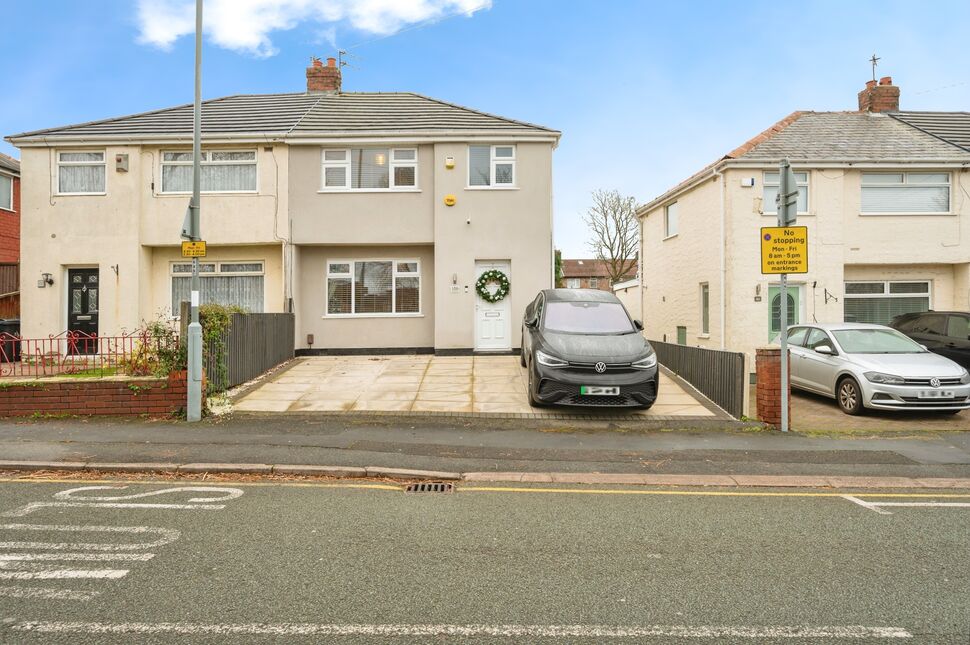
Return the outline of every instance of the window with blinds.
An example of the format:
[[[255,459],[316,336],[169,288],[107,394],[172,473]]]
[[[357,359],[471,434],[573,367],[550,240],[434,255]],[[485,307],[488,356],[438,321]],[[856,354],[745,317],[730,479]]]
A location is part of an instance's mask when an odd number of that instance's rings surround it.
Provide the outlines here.
[[[0,209],[13,210],[13,179],[11,176],[0,174]]]
[[[514,145],[469,145],[468,150],[469,172],[468,183],[469,187],[483,188],[488,187],[515,187],[516,149]]]
[[[420,314],[420,266],[418,260],[335,260],[328,262],[327,285],[327,314],[332,316]]]
[[[239,307],[247,313],[262,313],[264,309],[264,264],[259,261],[234,261],[230,262],[200,262],[200,303]],[[190,300],[192,263],[178,262],[171,265],[172,315],[177,318],[180,314],[181,302]]]
[[[235,151],[201,151],[201,160],[200,191],[212,193],[256,192],[257,188],[257,167],[256,152],[252,150],[239,150]],[[193,160],[191,151],[163,151],[161,163],[161,193],[187,193],[192,191]]]
[[[894,317],[902,314],[923,312],[930,309],[930,281],[859,281],[844,283],[844,321],[887,325]]]
[[[417,148],[390,149],[386,148],[357,148],[355,149],[324,149],[322,155],[322,187],[323,191],[356,190],[368,191],[381,190],[408,190],[417,188]]]
[[[895,173],[862,173],[861,213],[874,214],[923,214],[946,213],[950,212],[950,173],[905,172]]]

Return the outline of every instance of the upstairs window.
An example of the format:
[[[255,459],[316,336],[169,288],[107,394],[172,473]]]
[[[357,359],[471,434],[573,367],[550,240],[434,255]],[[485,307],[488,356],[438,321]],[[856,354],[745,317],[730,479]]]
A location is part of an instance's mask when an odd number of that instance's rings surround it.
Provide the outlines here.
[[[664,230],[664,237],[667,238],[677,235],[678,231],[678,202],[670,203],[665,209]]]
[[[469,168],[468,186],[473,187],[513,187],[515,183],[515,168],[516,164],[515,149],[514,145],[471,145],[468,150]]]
[[[11,176],[0,174],[0,209],[13,210],[13,179]]]
[[[336,260],[328,262],[327,285],[327,315],[389,315],[420,314],[420,266],[417,260]]]
[[[780,185],[780,176],[779,172],[765,172],[763,176],[763,190],[762,213],[774,215],[777,213],[776,197],[777,197]],[[809,185],[807,172],[794,172],[796,183],[799,193],[797,199],[797,214],[808,214]]]
[[[253,149],[240,151],[202,151],[200,184],[202,192],[214,193],[257,192],[257,168],[256,153]],[[162,152],[161,193],[188,193],[192,191],[193,157],[191,150],[177,152]]]
[[[324,149],[322,155],[322,186],[324,191],[345,190],[408,190],[417,188],[417,148],[358,148],[356,149]]]
[[[895,213],[916,214],[950,213],[950,173],[914,172],[899,173],[862,173],[861,213],[890,214]]]
[[[105,155],[103,151],[75,151],[71,152],[57,152],[57,193],[63,195],[104,194],[106,189]]]

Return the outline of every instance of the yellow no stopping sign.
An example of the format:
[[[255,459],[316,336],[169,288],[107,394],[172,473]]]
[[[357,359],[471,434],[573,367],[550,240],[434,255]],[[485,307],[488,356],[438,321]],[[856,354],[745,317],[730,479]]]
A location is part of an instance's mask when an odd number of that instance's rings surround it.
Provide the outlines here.
[[[791,227],[764,227],[760,228],[761,238],[761,252],[762,274],[803,274],[808,272],[808,236],[807,227],[801,226]]]

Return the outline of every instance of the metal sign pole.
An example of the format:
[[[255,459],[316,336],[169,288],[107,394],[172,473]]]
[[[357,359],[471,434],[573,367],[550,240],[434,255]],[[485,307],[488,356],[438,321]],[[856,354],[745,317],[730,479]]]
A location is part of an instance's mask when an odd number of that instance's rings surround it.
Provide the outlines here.
[[[787,274],[780,274],[780,308],[781,366],[781,432],[787,432],[789,424],[788,403],[789,392],[788,363],[787,328]]]
[[[780,278],[780,316],[779,320],[780,342],[780,364],[781,372],[780,376],[781,396],[781,432],[789,432],[789,362],[787,336],[788,330],[787,273],[781,273]],[[779,168],[779,189],[777,199],[777,215],[779,227],[788,227],[794,225],[797,214],[797,201],[798,193],[797,184],[788,159],[782,159]]]
[[[193,256],[191,286],[191,322],[188,327],[188,372],[187,395],[187,422],[201,421],[202,405],[202,332],[199,316],[200,293],[199,258]],[[190,219],[189,236],[192,241],[201,241],[200,222],[201,118],[201,64],[202,42],[202,16],[203,0],[196,0],[195,51],[195,81],[193,147],[193,191],[190,206]]]

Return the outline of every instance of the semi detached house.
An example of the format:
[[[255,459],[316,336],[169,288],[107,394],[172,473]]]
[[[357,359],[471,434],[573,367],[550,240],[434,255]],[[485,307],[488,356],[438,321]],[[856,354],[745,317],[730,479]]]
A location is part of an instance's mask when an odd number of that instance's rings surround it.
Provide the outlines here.
[[[896,315],[916,311],[970,308],[970,236],[970,165],[970,113],[899,111],[899,88],[888,77],[868,83],[858,95],[858,112],[795,112],[638,210],[641,221],[642,317],[648,338],[753,353],[756,347],[775,341],[781,328],[778,276],[761,275],[759,227],[776,225],[775,199],[779,183],[778,162],[789,157],[799,186],[798,225],[807,226],[809,238],[809,273],[790,276],[787,323],[848,321],[886,324]]]
[[[326,64],[316,60],[306,71],[306,93],[230,96],[203,102],[202,233],[210,248],[202,264],[202,301],[240,306],[251,312],[294,312],[298,350],[502,351],[517,348],[520,341],[518,319],[537,291],[552,285],[552,157],[560,132],[411,93],[342,92],[340,70],[330,58]],[[14,135],[6,138],[22,150],[23,203],[22,330],[25,337],[43,337],[67,329],[109,336],[132,330],[150,318],[178,316],[180,301],[188,299],[190,263],[180,257],[179,234],[191,189],[191,104],[151,112]],[[493,304],[476,295],[476,279],[493,268],[509,276],[511,295]]]

